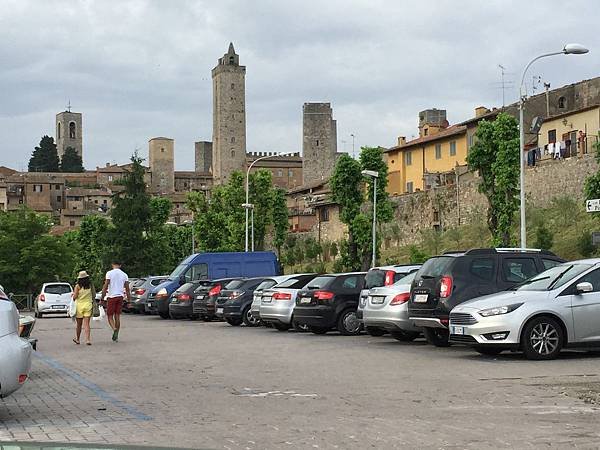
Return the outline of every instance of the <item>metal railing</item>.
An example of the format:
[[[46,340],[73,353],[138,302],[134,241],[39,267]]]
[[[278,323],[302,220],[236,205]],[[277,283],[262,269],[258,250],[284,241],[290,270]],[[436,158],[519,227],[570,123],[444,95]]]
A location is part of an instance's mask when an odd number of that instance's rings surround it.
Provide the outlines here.
[[[18,311],[34,311],[34,298],[35,298],[33,294],[13,294],[11,300],[16,304]]]

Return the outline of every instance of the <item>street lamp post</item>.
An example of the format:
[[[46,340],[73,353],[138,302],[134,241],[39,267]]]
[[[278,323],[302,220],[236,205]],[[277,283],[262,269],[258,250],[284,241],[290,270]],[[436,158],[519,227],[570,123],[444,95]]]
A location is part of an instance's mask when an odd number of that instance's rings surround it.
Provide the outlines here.
[[[245,252],[248,252],[249,246],[249,209],[253,209],[254,205],[249,203],[249,176],[251,168],[259,161],[269,158],[281,156],[288,156],[293,154],[291,153],[283,153],[279,154],[274,154],[260,157],[256,159],[248,166],[246,174],[245,193],[246,202],[241,206],[245,209]],[[254,251],[253,232],[254,231],[252,228],[252,251]],[[252,213],[252,221],[253,219],[253,211]]]
[[[519,148],[520,156],[520,248],[526,248],[526,227],[525,204],[525,189],[524,176],[525,168],[524,149],[525,145],[524,120],[524,105],[526,94],[523,89],[525,77],[528,69],[536,61],[543,58],[563,54],[585,54],[590,50],[579,44],[567,44],[561,51],[543,54],[531,60],[524,68],[522,75],[519,92],[520,96],[519,101],[519,122],[520,144]]]
[[[370,170],[364,170],[360,173],[364,176],[372,177],[373,181],[373,210],[372,233],[372,258],[371,267],[375,267],[376,263],[376,219],[377,185],[377,180],[379,176],[379,172]]]
[[[355,158],[355,135],[353,134],[349,135],[352,137],[352,157]]]

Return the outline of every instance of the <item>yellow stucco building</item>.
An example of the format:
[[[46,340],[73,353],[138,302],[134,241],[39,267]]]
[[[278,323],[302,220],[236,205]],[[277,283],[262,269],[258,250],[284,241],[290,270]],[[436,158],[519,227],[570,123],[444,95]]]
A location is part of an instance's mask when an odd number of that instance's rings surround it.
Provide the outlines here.
[[[598,140],[598,134],[600,130],[600,105],[594,105],[575,111],[553,116],[545,119],[539,131],[538,146],[542,149],[547,149],[548,144],[563,141],[565,142],[565,151],[562,157],[569,157],[574,155],[588,153],[593,151],[593,146]],[[542,152],[542,158],[551,158],[552,156]]]
[[[388,170],[388,183],[387,190],[390,194],[395,195],[428,189],[437,175],[453,171],[457,165],[466,165],[467,147],[467,127],[463,125],[448,126],[445,111],[435,109],[423,111],[419,115],[419,137],[407,142],[405,137],[398,137],[398,145],[386,150]]]

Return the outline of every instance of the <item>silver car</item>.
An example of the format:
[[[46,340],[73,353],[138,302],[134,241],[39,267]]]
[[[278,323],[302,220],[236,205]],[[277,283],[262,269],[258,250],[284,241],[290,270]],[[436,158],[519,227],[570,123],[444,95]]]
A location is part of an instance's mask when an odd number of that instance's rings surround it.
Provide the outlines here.
[[[295,276],[296,275],[284,275],[280,276],[275,276],[265,280],[254,290],[253,295],[253,301],[250,310],[252,318],[256,321],[257,325],[261,321],[260,310],[263,294],[269,289]]]
[[[556,358],[564,347],[600,347],[600,259],[588,259],[561,264],[545,271],[520,284],[511,290],[474,299],[457,306],[450,312],[450,342],[472,345],[479,353],[491,355],[497,354],[504,350],[522,350],[528,359],[545,360]]]
[[[408,315],[408,301],[410,297],[410,291],[411,285],[416,273],[416,271],[399,280],[391,286],[381,287],[377,287],[370,290],[363,311],[363,317],[362,322],[371,335],[375,335],[382,334],[387,331],[396,339],[402,341],[413,341],[420,333],[420,329],[414,326]],[[373,331],[381,331],[380,333]]]
[[[409,274],[417,271],[422,266],[419,264],[410,264],[408,265],[394,265],[375,267],[370,269],[366,274],[364,287],[361,291],[360,295],[359,304],[357,310],[357,318],[362,322],[363,312],[367,302],[367,298],[370,290],[377,287],[390,286],[402,278]],[[380,336],[386,333],[384,329],[375,327],[376,328],[366,328],[366,331],[373,336]]]
[[[293,317],[297,294],[318,275],[316,274],[298,274],[291,277],[268,290],[263,293],[260,305],[260,316],[263,321],[272,324],[278,331],[286,331],[293,327],[298,331],[307,331],[307,327],[298,324],[294,322]]]
[[[49,283],[44,283],[40,292],[36,299],[34,309],[36,318],[41,318],[46,314],[68,314],[68,309],[72,296],[73,289],[69,283],[63,282],[53,282]]]
[[[4,293],[0,294],[0,398],[6,397],[20,388],[28,378],[31,365],[32,348],[29,342],[19,337],[19,315],[15,304],[5,298]]]

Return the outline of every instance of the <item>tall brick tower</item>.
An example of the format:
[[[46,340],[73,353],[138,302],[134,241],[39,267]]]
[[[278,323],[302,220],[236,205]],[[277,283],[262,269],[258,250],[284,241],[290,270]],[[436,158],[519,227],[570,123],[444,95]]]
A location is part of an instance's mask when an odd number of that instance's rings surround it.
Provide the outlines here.
[[[218,62],[217,66],[212,70],[213,88],[213,134],[212,163],[213,177],[215,184],[222,184],[227,182],[232,172],[236,170],[244,171],[246,163],[246,129],[245,106],[245,79],[246,67],[239,65],[239,56],[235,53],[234,46],[230,43],[228,51]]]
[[[336,120],[333,119],[333,112],[330,103],[304,103],[303,108],[303,184],[329,179],[332,173],[337,159],[337,127]]]
[[[62,157],[66,148],[71,147],[75,149],[80,157],[83,159],[82,148],[82,113],[71,112],[70,105],[67,111],[56,114],[56,139],[57,149],[59,157]]]
[[[171,193],[175,191],[174,182],[174,140],[166,137],[156,137],[149,140],[149,164],[151,172],[151,185],[154,191],[162,194]]]

